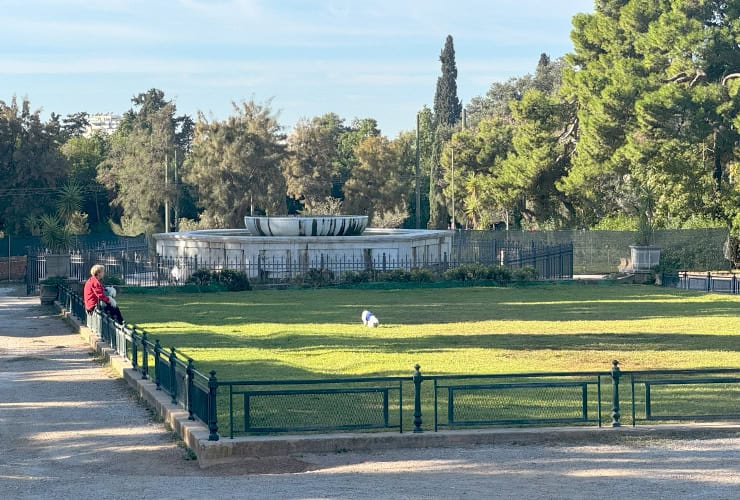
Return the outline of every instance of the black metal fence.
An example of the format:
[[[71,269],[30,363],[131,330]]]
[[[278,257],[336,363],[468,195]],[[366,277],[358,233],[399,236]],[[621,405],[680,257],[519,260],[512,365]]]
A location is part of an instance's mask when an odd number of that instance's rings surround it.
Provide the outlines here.
[[[140,373],[142,379],[152,379],[158,389],[170,395],[172,403],[187,409],[190,419],[199,419],[209,427],[209,439],[218,441],[221,433],[230,436],[286,432],[323,432],[339,430],[374,430],[395,429],[399,432],[515,425],[604,425],[603,407],[608,408],[611,426],[617,427],[623,424],[622,407],[629,407],[631,426],[642,422],[705,421],[740,418],[740,368],[621,371],[617,361],[612,361],[611,370],[473,375],[422,375],[418,364],[412,376],[274,380],[218,380],[213,369],[206,375],[196,369],[194,360],[175,348],[164,348],[156,338],[153,343],[148,332],[135,326],[117,324],[107,315],[97,310],[88,315],[79,296],[63,285],[59,290],[59,301],[62,307],[84,322]],[[423,419],[430,411],[433,417],[431,426]]]
[[[128,286],[175,286],[186,284],[197,270],[221,271],[227,269],[244,272],[253,283],[272,285],[292,283],[336,284],[351,281],[356,273],[364,273],[363,281],[377,281],[388,277],[380,274],[395,271],[411,272],[421,270],[437,275],[455,267],[474,264],[497,265],[513,270],[528,267],[534,268],[538,279],[546,280],[571,278],[573,273],[573,244],[548,244],[544,243],[469,239],[461,242],[457,239],[450,257],[442,261],[415,262],[409,259],[395,260],[381,252],[369,259],[362,259],[322,255],[310,260],[278,258],[260,258],[253,263],[241,258],[230,258],[207,260],[197,257],[172,258],[156,256],[150,257],[145,248],[123,250],[113,253],[90,252],[86,253],[77,252],[69,255],[68,275],[72,281],[84,282],[89,276],[89,269],[95,264],[105,265],[107,275],[116,277]],[[47,277],[47,254],[29,256],[26,276],[27,294],[38,293],[39,282]],[[430,280],[429,274],[417,273],[420,280]]]
[[[662,286],[698,291],[732,294],[740,294],[740,276],[734,273],[699,273],[681,272],[679,273],[665,273],[661,274],[660,278]]]

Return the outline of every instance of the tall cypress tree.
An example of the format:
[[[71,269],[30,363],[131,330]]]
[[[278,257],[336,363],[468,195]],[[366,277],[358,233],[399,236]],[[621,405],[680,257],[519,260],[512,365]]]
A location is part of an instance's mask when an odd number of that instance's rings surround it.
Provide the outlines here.
[[[446,39],[444,47],[440,55],[441,67],[442,75],[438,78],[434,102],[434,114],[435,120],[438,125],[454,125],[460,120],[462,111],[462,105],[457,95],[457,86],[456,82],[457,74],[457,69],[455,59],[455,53],[452,36],[448,35]]]
[[[453,131],[453,126],[460,121],[463,106],[457,96],[457,69],[455,59],[455,54],[452,35],[448,35],[443,49],[440,55],[442,75],[438,78],[434,102],[434,114],[435,130],[432,162],[429,179],[430,180],[429,193],[430,213],[429,228],[447,228],[447,215],[446,204],[439,183],[439,171],[438,164],[442,148],[446,140],[450,138]]]

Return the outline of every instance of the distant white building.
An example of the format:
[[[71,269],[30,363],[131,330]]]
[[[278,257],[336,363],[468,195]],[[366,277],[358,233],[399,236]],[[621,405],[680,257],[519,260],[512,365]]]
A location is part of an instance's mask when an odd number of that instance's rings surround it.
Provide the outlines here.
[[[97,132],[107,135],[111,135],[116,130],[122,119],[121,115],[110,113],[95,113],[88,116],[89,124],[84,134],[87,138]]]

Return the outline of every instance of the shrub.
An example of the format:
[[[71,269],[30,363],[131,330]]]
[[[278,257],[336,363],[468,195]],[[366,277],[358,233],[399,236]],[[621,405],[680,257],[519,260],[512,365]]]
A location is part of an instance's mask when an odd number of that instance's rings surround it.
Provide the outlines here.
[[[218,282],[225,286],[228,291],[244,291],[251,290],[251,286],[247,276],[244,272],[237,271],[229,269],[224,269],[217,273],[216,272]]]
[[[351,271],[343,271],[340,276],[340,281],[343,283],[353,284],[360,283],[368,281],[367,275],[361,272]]]
[[[237,271],[229,269],[223,269],[219,271],[211,271],[203,268],[193,272],[186,283],[196,285],[200,287],[212,287],[216,289],[222,288],[228,291],[240,291],[251,290],[251,286],[247,276],[244,272]]]
[[[435,274],[431,270],[422,268],[413,268],[410,272],[410,280],[414,282],[431,282],[435,280]]]
[[[505,267],[497,265],[489,266],[488,265],[486,275],[488,280],[492,280],[501,283],[509,283],[512,279],[512,271]]]
[[[507,283],[511,281],[511,271],[504,267],[496,265],[487,266],[482,264],[464,264],[448,270],[443,273],[443,279],[454,281],[495,281],[501,283]]]
[[[194,284],[199,286],[203,286],[208,285],[217,280],[211,271],[207,269],[199,269],[193,272],[187,281],[187,283]]]
[[[103,285],[106,286],[121,286],[125,285],[125,281],[121,278],[115,275],[106,275],[104,279],[103,280]]]
[[[378,273],[378,281],[393,282],[407,282],[411,281],[411,273],[402,269],[392,269],[394,270]]]
[[[53,276],[40,281],[40,284],[53,286],[66,285],[67,283],[67,278],[60,276]]]
[[[333,272],[325,268],[310,268],[302,277],[303,283],[315,287],[321,287],[333,283],[335,276]]]
[[[530,266],[523,266],[525,267],[514,269],[511,273],[511,280],[519,282],[534,281],[538,279],[538,272],[534,267]]]

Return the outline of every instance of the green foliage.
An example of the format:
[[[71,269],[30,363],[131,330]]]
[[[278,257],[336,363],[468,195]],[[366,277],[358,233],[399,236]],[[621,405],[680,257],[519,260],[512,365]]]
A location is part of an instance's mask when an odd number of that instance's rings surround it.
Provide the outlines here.
[[[217,281],[226,287],[227,291],[246,291],[251,290],[251,286],[247,276],[244,272],[227,269],[223,269],[217,273]]]
[[[73,236],[62,222],[59,216],[55,214],[46,214],[41,216],[38,220],[41,239],[45,247],[53,252],[64,252],[70,249],[74,240]]]
[[[55,286],[62,285],[66,285],[68,280],[67,278],[60,276],[53,276],[40,281],[40,284],[45,285]]]
[[[372,277],[369,272],[365,271],[343,271],[340,276],[340,283],[352,284],[363,283],[371,281]]]
[[[286,210],[285,194],[286,188],[281,166],[286,154],[285,137],[269,103],[260,104],[253,101],[247,101],[239,105],[234,104],[234,114],[221,121],[208,121],[202,113],[198,117],[191,153],[186,164],[185,180],[197,189],[198,204],[203,210],[203,215],[212,221],[212,227],[241,227],[243,223],[242,216],[250,213],[253,205],[261,213],[272,215],[284,214]]]
[[[192,273],[188,279],[186,283],[191,283],[199,286],[203,286],[211,283],[214,279],[214,275],[209,269],[201,268]]]
[[[534,267],[530,266],[524,266],[524,267],[513,269],[511,272],[511,280],[517,282],[521,282],[536,281],[539,276],[537,271]]]
[[[335,279],[335,274],[330,270],[323,268],[311,268],[299,278],[303,284],[315,287],[321,287],[334,283]]]
[[[437,278],[437,276],[432,270],[424,268],[412,268],[410,272],[410,281],[420,283],[429,283],[435,281]]]
[[[122,229],[128,234],[150,233],[163,229],[163,209],[167,200],[173,206],[178,199],[172,181],[174,175],[173,162],[177,151],[181,159],[188,145],[191,123],[189,117],[175,117],[176,107],[171,101],[165,101],[163,92],[153,89],[131,99],[137,109],[128,111],[121,125],[111,138],[111,145],[107,159],[98,165],[97,181],[113,193],[111,205],[119,210]],[[171,182],[165,183],[166,175]]]
[[[49,190],[53,191],[62,183],[68,171],[67,164],[59,151],[58,145],[63,139],[59,117],[53,114],[47,122],[41,121],[40,110],[32,111],[30,103],[26,98],[19,104],[14,96],[9,103],[0,100],[0,195],[0,228],[9,234],[23,234],[27,217],[36,217],[53,212],[53,199],[43,194]]]
[[[504,267],[496,265],[472,264],[464,264],[448,270],[443,273],[443,279],[453,281],[493,281],[499,283],[506,283],[510,282],[512,278],[512,274],[510,270]]]
[[[441,74],[437,81],[434,103],[434,116],[435,122],[439,125],[454,125],[460,121],[462,110],[462,106],[457,94],[457,85],[456,81],[458,74],[456,65],[454,45],[452,36],[448,35],[440,55],[439,59],[441,63]]]
[[[637,231],[639,223],[639,218],[634,216],[629,216],[623,213],[619,213],[615,215],[604,217],[590,229],[604,231]]]
[[[195,285],[207,288],[214,287],[218,289],[235,292],[236,291],[247,291],[252,289],[248,278],[246,274],[242,272],[228,269],[213,271],[202,268],[192,273],[186,283]]]
[[[347,213],[363,215],[368,215],[373,225],[373,216],[384,212],[405,211],[405,201],[402,196],[407,190],[399,165],[399,153],[393,143],[386,138],[382,137],[369,137],[360,142],[354,150],[358,163],[345,183],[343,188],[345,197],[344,208]]]
[[[125,285],[125,280],[121,277],[111,274],[106,273],[106,274],[103,280],[103,286],[121,286]]]
[[[287,194],[303,203],[305,209],[317,213],[322,202],[332,197],[332,180],[335,173],[338,160],[338,145],[340,136],[344,130],[343,120],[333,113],[329,113],[320,117],[315,117],[310,121],[303,119],[296,124],[292,132],[288,137],[288,151],[282,166],[287,185]]]

